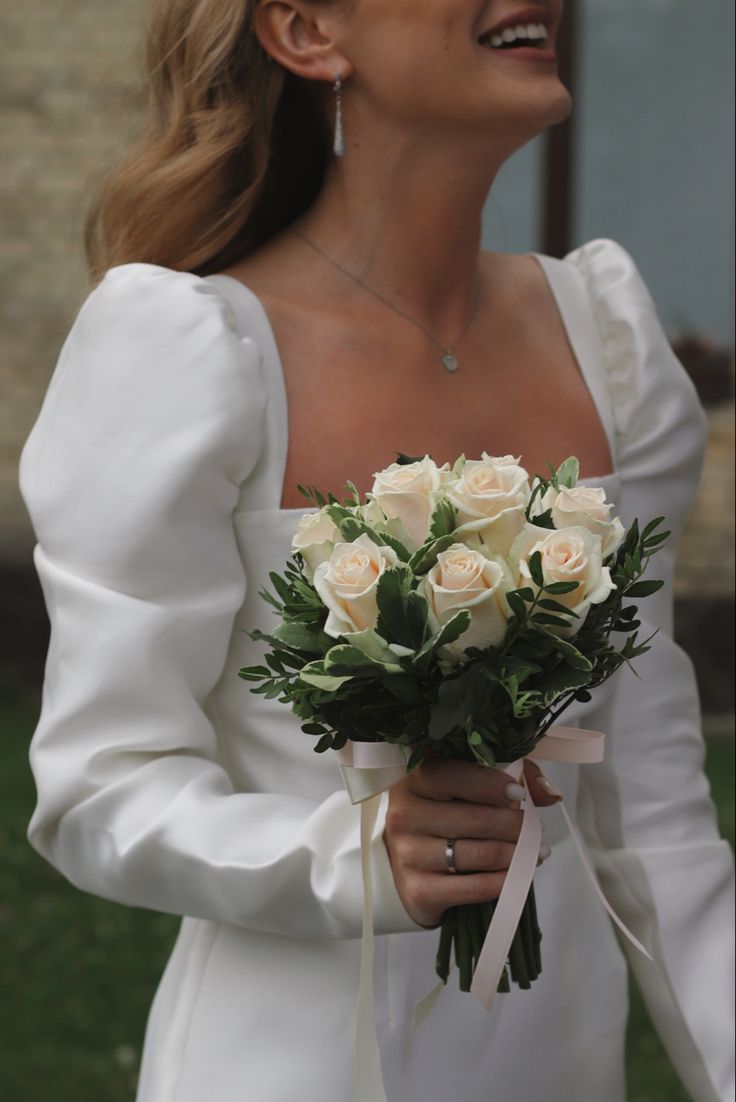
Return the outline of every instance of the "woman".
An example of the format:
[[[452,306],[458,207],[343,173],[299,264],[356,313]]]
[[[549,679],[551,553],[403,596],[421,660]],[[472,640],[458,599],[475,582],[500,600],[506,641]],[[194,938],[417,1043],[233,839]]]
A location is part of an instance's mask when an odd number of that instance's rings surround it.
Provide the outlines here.
[[[677,531],[694,492],[702,457],[704,422],[691,386],[670,351],[631,258],[612,242],[594,241],[562,261],[480,252],[481,211],[495,174],[511,153],[570,110],[553,58],[562,7],[557,0],[521,10],[507,0],[230,0],[160,0],[150,36],[152,122],[140,147],[113,176],[89,224],[92,271],[103,278],[77,318],[23,459],[22,486],[38,535],[37,563],[53,624],[43,710],[31,753],[40,796],[29,834],[34,845],[77,886],[118,901],[186,916],[149,1020],[139,1094],[140,1102],[344,1102],[353,1096],[353,1023],[362,924],[358,824],[333,764],[317,756],[285,707],[248,694],[236,671],[260,656],[243,631],[271,622],[257,591],[285,559],[302,504],[297,481],[338,491],[348,476],[364,491],[397,450],[446,460],[460,453],[522,454],[530,471],[575,452],[585,476],[605,485],[626,521],[663,512]],[[389,1102],[528,1102],[542,1093],[556,1102],[622,1102],[625,961],[554,814],[546,818],[555,857],[536,874],[544,937],[544,973],[532,991],[500,996],[491,1014],[450,985],[423,1027],[411,1029],[413,1006],[432,984],[436,923],[450,904],[498,896],[519,830],[518,792],[496,771],[449,764],[423,769],[390,790],[372,841],[378,1030]],[[553,804],[561,787],[594,855],[602,882],[625,920],[649,945],[657,964],[631,959],[657,1024],[689,1090],[699,1102],[727,1098],[729,1080],[723,959],[730,864],[704,781],[695,689],[689,663],[671,641],[671,549],[657,558],[669,584],[647,609],[661,633],[636,678],[624,674],[570,718],[610,734],[605,764],[528,776],[538,803]],[[446,839],[455,838],[458,876],[448,875]]]

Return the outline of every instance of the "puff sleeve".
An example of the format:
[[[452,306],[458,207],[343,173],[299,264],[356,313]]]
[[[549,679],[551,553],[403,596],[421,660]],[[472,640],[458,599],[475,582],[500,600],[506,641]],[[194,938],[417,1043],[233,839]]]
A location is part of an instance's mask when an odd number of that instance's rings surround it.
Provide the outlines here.
[[[733,867],[730,846],[721,839],[703,768],[704,753],[697,688],[691,663],[672,638],[673,575],[676,544],[700,479],[706,423],[692,384],[673,353],[658,320],[653,302],[630,256],[615,243],[599,239],[565,258],[580,272],[586,284],[601,337],[616,428],[623,523],[664,514],[674,536],[652,562],[652,576],[666,579],[663,590],[641,602],[642,636],[659,629],[650,652],[637,662],[638,677],[624,667],[613,679],[599,709],[585,723],[607,732],[606,761],[581,771],[578,818],[595,858],[602,885],[621,917],[654,954],[654,965],[622,941],[656,1027],[681,1078],[696,1102],[725,1102],[733,1098]]]
[[[236,333],[229,305],[215,287],[194,275],[134,263],[113,269],[87,299],[67,339],[40,414],[21,457],[21,487],[37,536],[35,559],[52,625],[41,712],[30,754],[39,800],[28,832],[32,844],[77,887],[116,901],[293,937],[359,938],[362,914],[358,813],[341,791],[322,803],[283,795],[237,791],[217,755],[217,737],[203,705],[221,675],[236,614],[242,605],[247,584],[232,519],[243,485],[257,464],[263,443],[267,400],[256,343]],[[396,893],[378,819],[371,855],[376,886],[375,929],[385,933],[416,929]]]

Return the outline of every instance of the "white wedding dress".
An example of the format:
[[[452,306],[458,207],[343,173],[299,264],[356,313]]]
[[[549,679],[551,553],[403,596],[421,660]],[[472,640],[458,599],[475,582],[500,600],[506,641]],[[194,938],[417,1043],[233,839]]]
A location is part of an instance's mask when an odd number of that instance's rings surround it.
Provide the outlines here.
[[[199,277],[139,263],[112,269],[81,308],[22,458],[21,486],[38,536],[36,560],[52,624],[42,712],[31,750],[39,802],[29,830],[33,845],[77,887],[112,900],[186,916],[149,1017],[138,1102],[351,1102],[362,899],[357,809],[350,805],[332,757],[318,755],[285,706],[249,693],[237,670],[262,656],[244,631],[274,624],[259,591],[286,559],[299,510],[280,509],[287,445],[286,393],[273,333],[258,298],[229,276]],[[615,474],[604,481],[625,522],[664,513],[676,536],[655,561],[666,588],[642,604],[650,623],[662,628],[636,677],[626,669],[568,719],[608,733],[606,761],[598,766],[548,766],[583,834],[605,891],[629,928],[652,950],[654,964],[624,945],[664,1043],[695,1102],[731,1102],[731,854],[719,835],[706,781],[695,684],[690,662],[670,639],[674,545],[698,483],[705,423],[692,386],[669,348],[648,293],[628,254],[600,239],[557,261],[540,258],[615,457]],[[532,990],[499,996],[490,1015],[452,979],[425,1025],[412,1029],[413,1005],[433,987],[437,933],[418,929],[399,902],[378,822],[372,846],[375,898],[377,1024],[389,1102],[622,1102],[627,987],[625,957],[564,832],[559,808],[542,812],[554,855],[536,874],[544,972]]]

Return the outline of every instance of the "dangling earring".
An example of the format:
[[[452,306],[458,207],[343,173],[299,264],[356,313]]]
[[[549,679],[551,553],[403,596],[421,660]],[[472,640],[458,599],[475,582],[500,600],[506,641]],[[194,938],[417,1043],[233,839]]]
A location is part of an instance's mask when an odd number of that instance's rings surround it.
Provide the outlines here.
[[[343,157],[345,153],[345,144],[342,111],[342,76],[337,72],[335,75],[334,88],[336,104],[335,107],[335,131],[333,149],[335,157]]]

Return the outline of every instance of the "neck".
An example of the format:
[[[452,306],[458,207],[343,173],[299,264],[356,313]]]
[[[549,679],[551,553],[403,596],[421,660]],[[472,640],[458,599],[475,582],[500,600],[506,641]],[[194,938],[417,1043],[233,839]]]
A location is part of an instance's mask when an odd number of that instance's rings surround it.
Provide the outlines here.
[[[315,204],[298,224],[296,228],[351,274],[438,333],[458,331],[472,308],[478,289],[483,208],[493,180],[505,157],[489,155],[488,143],[479,144],[474,156],[467,140],[446,143],[382,134],[380,140],[347,148],[346,155],[335,163]]]

